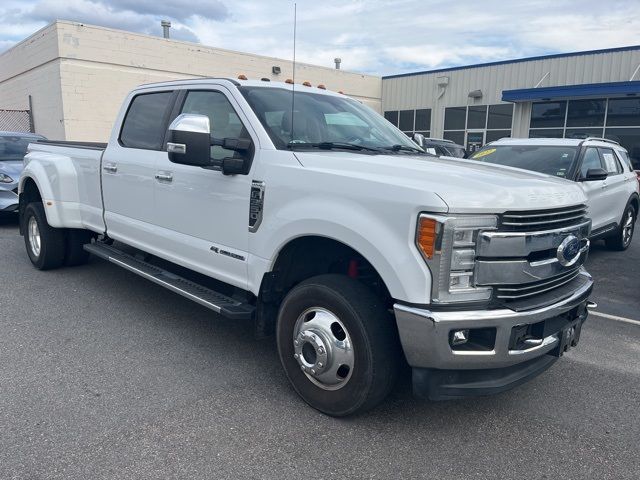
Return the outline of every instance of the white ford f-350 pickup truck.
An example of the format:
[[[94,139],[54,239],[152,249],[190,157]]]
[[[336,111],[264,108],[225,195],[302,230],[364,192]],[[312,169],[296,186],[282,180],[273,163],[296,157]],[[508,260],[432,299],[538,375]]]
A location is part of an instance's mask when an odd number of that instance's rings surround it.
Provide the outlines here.
[[[124,102],[108,144],[42,141],[30,145],[19,185],[20,226],[30,261],[41,270],[83,263],[91,253],[235,320],[253,320],[259,334],[275,333],[281,362],[293,387],[308,404],[329,415],[343,416],[375,406],[389,391],[404,360],[412,367],[415,394],[437,400],[500,392],[540,374],[578,340],[593,282],[582,266],[588,252],[590,227],[583,190],[567,181],[525,171],[459,159],[441,159],[426,154],[385,119],[352,98],[320,88],[263,81],[199,79],[145,85],[134,90]]]

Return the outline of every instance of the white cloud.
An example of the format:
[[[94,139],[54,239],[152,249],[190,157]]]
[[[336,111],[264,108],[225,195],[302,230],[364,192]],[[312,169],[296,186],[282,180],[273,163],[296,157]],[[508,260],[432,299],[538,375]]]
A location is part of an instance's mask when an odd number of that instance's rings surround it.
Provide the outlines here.
[[[342,57],[344,69],[381,74],[389,74],[509,59],[535,55],[640,44],[640,12],[636,0],[572,0],[531,0],[524,2],[461,0],[446,3],[429,0],[354,0],[297,0],[297,60],[333,67],[333,57]],[[228,0],[67,0],[63,3],[56,0],[5,0],[0,7],[0,21],[5,27],[0,34],[0,50],[26,36],[54,18],[60,18],[160,35],[159,19],[166,18],[173,22],[173,37],[229,49],[291,59],[293,47],[293,0],[282,0],[233,2]]]

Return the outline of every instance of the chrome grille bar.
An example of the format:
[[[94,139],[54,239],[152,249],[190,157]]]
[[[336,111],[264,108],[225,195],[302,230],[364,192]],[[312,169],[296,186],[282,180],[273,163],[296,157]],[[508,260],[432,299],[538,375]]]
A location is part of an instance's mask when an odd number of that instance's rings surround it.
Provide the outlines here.
[[[517,287],[501,287],[496,290],[496,298],[507,300],[519,299],[528,297],[552,290],[573,280],[579,273],[579,269],[575,269],[563,275],[541,282],[538,282],[534,285],[524,285]]]
[[[568,226],[585,219],[587,214],[587,209],[586,205],[576,205],[558,209],[539,210],[528,212],[517,211],[505,212],[501,217],[501,226],[504,231],[525,231],[533,229],[542,230],[551,229],[560,226]]]

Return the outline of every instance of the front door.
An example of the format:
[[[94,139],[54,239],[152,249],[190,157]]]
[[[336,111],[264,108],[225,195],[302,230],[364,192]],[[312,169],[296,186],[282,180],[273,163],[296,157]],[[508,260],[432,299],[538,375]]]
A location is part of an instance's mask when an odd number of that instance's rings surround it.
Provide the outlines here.
[[[627,191],[627,177],[624,173],[623,168],[612,149],[599,147],[599,150],[605,170],[608,172],[608,177],[604,180],[603,202],[607,207],[608,216],[607,223],[619,223],[621,219],[629,198]]]
[[[484,143],[484,131],[467,131],[466,151],[469,156],[483,147]]]
[[[206,168],[171,163],[166,156],[157,163],[157,179],[155,184],[156,206],[156,223],[163,229],[163,239],[160,247],[167,252],[162,256],[192,269],[239,287],[247,289],[247,280],[249,205],[251,190],[251,177],[247,175],[224,175],[219,167]],[[186,93],[180,113],[200,114],[209,116],[211,127],[211,136],[217,139],[230,138],[251,138],[256,143],[245,126],[249,123],[239,114],[240,110],[234,98],[221,86],[219,90],[193,90]],[[217,146],[211,146],[210,153],[212,163],[219,166],[224,158],[240,154]]]
[[[590,147],[585,150],[581,163],[579,177],[580,184],[587,197],[588,211],[588,215],[592,220],[592,230],[594,231],[607,225],[610,215],[609,208],[603,200],[606,187],[606,180],[588,181],[583,180],[586,176],[589,169],[603,168],[602,160],[596,147]]]

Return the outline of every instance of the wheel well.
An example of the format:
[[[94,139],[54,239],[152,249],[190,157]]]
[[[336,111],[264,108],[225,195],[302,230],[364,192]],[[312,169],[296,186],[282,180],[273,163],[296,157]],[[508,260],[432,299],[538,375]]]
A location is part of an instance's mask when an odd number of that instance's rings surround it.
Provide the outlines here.
[[[304,280],[317,275],[331,273],[343,274],[361,282],[371,289],[388,307],[392,307],[392,298],[380,275],[370,263],[354,249],[336,240],[318,236],[306,236],[297,238],[289,242],[280,250],[272,271],[265,274],[261,285],[258,304],[258,313],[256,317],[256,326],[259,334],[266,335],[271,334],[274,329],[279,305],[287,293],[296,285]]]
[[[629,203],[634,206],[636,213],[636,215],[640,214],[640,201],[637,196],[633,196],[630,201]]]
[[[19,214],[21,219],[24,212],[24,210],[29,203],[42,202],[42,197],[37,186],[35,182],[32,178],[27,178],[23,185],[22,191],[19,197]],[[22,220],[19,223],[20,234],[23,235]]]

